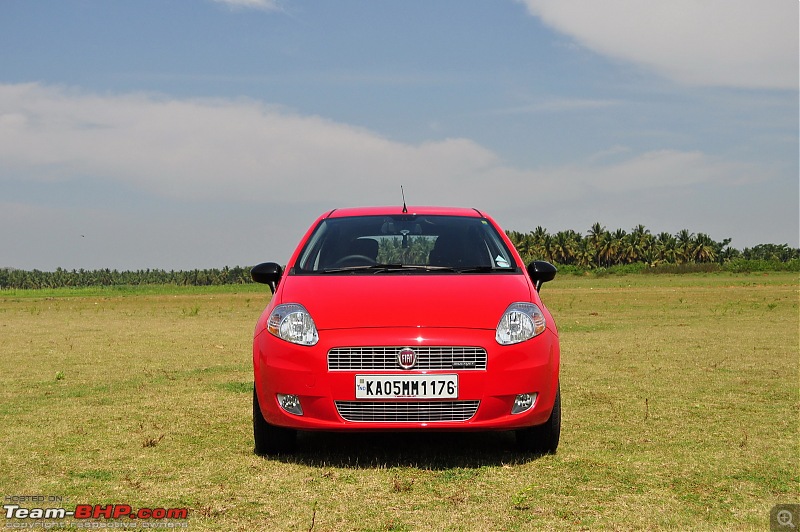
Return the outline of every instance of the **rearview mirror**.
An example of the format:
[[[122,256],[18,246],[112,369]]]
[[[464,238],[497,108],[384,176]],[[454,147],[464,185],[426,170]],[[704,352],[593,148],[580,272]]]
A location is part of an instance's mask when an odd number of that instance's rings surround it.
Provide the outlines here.
[[[276,263],[269,262],[259,264],[251,269],[251,278],[258,283],[267,284],[274,295],[278,284],[279,283],[283,273],[281,266]]]
[[[555,278],[557,271],[556,267],[550,263],[545,261],[533,261],[528,265],[527,270],[535,285],[536,290],[539,291],[543,283],[553,280]]]

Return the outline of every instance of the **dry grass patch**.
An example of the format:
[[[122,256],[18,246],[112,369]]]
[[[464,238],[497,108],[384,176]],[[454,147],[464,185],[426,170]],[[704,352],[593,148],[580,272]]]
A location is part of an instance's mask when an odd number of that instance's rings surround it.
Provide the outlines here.
[[[251,332],[268,295],[234,287],[221,291],[97,291],[92,294],[19,292],[0,294],[0,438],[0,490],[4,496],[30,494],[65,496],[69,505],[121,503],[139,507],[188,507],[190,528],[230,530],[517,530],[575,528],[666,529],[766,529],[772,505],[798,501],[798,325],[798,280],[795,274],[561,278],[545,286],[542,295],[559,323],[562,343],[563,434],[558,455],[539,458],[516,454],[510,434],[301,435],[297,454],[268,460],[252,455],[251,408]]]

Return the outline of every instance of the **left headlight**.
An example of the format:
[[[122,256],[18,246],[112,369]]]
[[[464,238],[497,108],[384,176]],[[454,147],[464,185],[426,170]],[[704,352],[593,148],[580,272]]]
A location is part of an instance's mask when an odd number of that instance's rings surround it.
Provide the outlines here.
[[[308,346],[313,346],[319,341],[318,333],[314,322],[311,316],[301,304],[282,304],[275,307],[269,317],[267,324],[267,330],[275,336],[292,343]]]
[[[519,302],[511,305],[506,309],[497,326],[496,333],[496,341],[502,345],[509,345],[525,341],[534,337],[542,333],[546,328],[546,321],[543,312],[536,304]]]

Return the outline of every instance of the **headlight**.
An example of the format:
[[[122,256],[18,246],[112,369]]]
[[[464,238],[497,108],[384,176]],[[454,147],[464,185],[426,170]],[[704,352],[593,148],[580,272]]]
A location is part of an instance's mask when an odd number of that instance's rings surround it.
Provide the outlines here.
[[[496,333],[496,341],[502,345],[509,345],[525,341],[542,333],[546,328],[546,321],[543,313],[537,305],[530,303],[514,303],[506,309],[497,326]]]
[[[272,334],[277,337],[292,343],[309,346],[315,345],[318,341],[318,333],[314,322],[310,315],[302,305],[296,304],[283,304],[275,307],[269,317],[267,324],[267,330]]]

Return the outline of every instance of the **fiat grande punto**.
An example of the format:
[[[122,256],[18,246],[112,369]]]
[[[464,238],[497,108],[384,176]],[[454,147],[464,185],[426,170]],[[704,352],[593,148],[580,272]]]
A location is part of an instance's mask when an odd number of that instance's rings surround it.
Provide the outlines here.
[[[512,431],[522,451],[554,454],[559,443],[561,416],[559,376],[560,356],[557,327],[538,293],[543,283],[554,279],[557,270],[547,262],[535,261],[525,266],[510,240],[490,216],[475,209],[403,206],[331,210],[316,219],[284,267],[270,261],[251,268],[252,279],[269,286],[274,295],[256,324],[253,346],[254,383],[253,426],[256,454],[264,455],[289,452],[294,448],[297,431]]]

